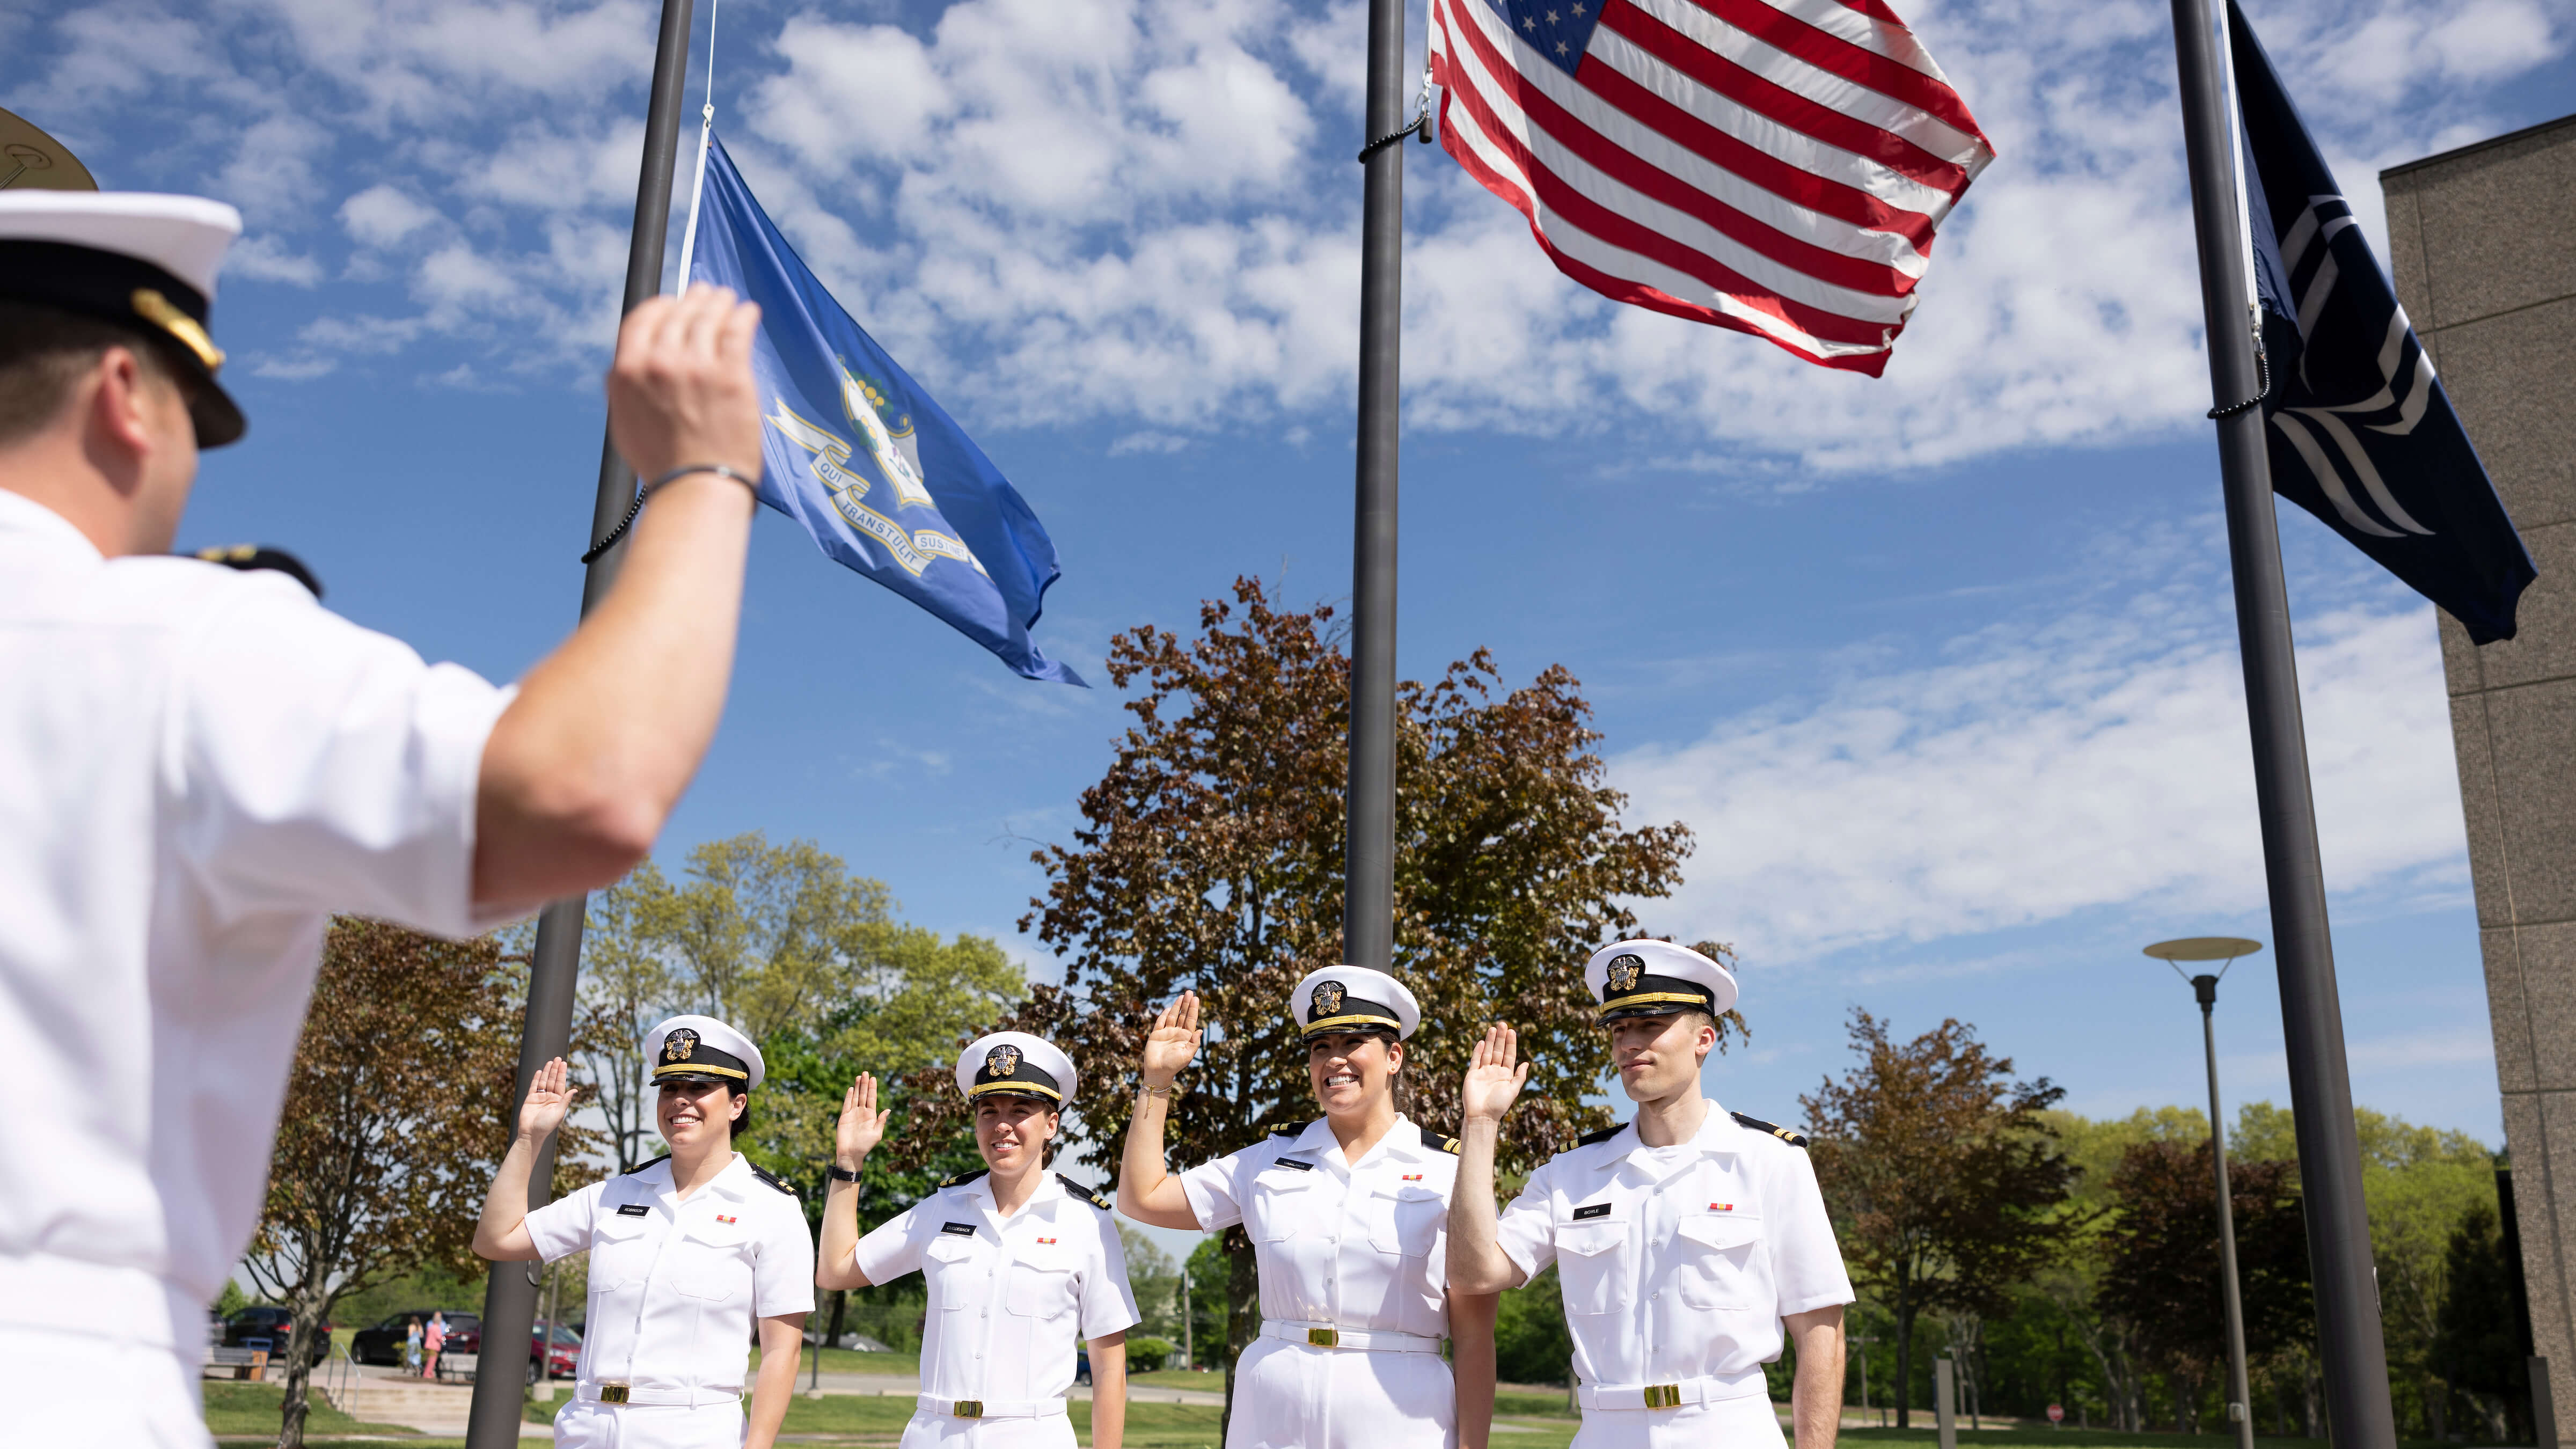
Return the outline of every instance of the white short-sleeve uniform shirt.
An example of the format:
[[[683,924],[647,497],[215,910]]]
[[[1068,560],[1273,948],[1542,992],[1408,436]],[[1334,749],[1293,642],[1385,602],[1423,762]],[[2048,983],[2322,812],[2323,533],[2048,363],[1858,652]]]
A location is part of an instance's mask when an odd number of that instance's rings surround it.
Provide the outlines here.
[[[1247,1347],[1237,1367],[1236,1402],[1227,1430],[1228,1449],[1298,1446],[1304,1449],[1387,1449],[1455,1444],[1454,1383],[1438,1347],[1447,1330],[1445,1217],[1459,1163],[1455,1144],[1400,1116],[1392,1129],[1354,1162],[1347,1160],[1327,1120],[1316,1120],[1294,1137],[1276,1137],[1181,1174],[1182,1189],[1202,1229],[1213,1232],[1241,1223],[1254,1244],[1264,1335]]]
[[[0,1196],[0,1297],[69,1306],[41,1331],[82,1335],[161,1359],[151,1383],[80,1400],[130,1406],[176,1398],[192,1422],[205,1314],[249,1242],[260,1213],[273,1133],[329,915],[347,911],[458,938],[483,927],[470,902],[476,791],[484,742],[510,695],[457,666],[427,664],[407,646],[330,614],[289,577],[173,557],[105,558],[61,516],[0,488],[0,1028],[19,1076],[65,1089],[48,1110],[0,1119],[0,1154],[13,1164],[9,1190]],[[77,1370],[0,1351],[0,1386],[28,1389],[19,1404],[73,1400]]]
[[[924,1274],[928,1297],[917,1411],[903,1433],[900,1449],[1072,1449],[1075,1439],[1064,1405],[1076,1379],[1078,1342],[1123,1332],[1141,1321],[1124,1265],[1123,1248],[1106,1199],[1056,1174],[1046,1175],[1020,1210],[999,1215],[987,1172],[958,1177],[865,1235],[856,1246],[855,1265],[871,1284],[884,1284],[916,1271]]]
[[[525,1223],[540,1254],[548,1263],[584,1250],[590,1253],[586,1323],[573,1400],[557,1416],[558,1443],[661,1449],[732,1449],[741,1442],[750,1346],[758,1319],[812,1311],[815,1247],[799,1198],[739,1155],[710,1181],[683,1199],[677,1194],[668,1157],[581,1190],[529,1213]],[[626,1385],[624,1404],[603,1402],[603,1387]]]
[[[1854,1295],[1806,1150],[1768,1133],[1749,1130],[1712,1101],[1695,1139],[1666,1149],[1643,1146],[1632,1123],[1551,1159],[1534,1174],[1500,1218],[1500,1246],[1532,1278],[1552,1264],[1558,1269],[1583,1409],[1579,1449],[1663,1449],[1681,1444],[1780,1444],[1761,1366],[1782,1354],[1785,1315],[1852,1302]]]

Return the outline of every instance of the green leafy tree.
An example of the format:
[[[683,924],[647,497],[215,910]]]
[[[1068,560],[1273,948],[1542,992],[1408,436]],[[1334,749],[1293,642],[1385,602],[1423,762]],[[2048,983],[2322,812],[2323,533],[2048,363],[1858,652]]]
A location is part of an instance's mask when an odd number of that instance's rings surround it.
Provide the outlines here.
[[[2447,1251],[2445,1292],[2432,1345],[2431,1362],[2445,1389],[2481,1417],[2489,1441],[2518,1444],[2530,1433],[2528,1383],[2512,1277],[2514,1266],[2504,1255],[2498,1212],[2484,1203],[2471,1205],[2454,1229]]]
[[[471,1234],[509,1134],[523,978],[491,938],[454,944],[383,923],[339,917],[326,935],[321,971],[297,1049],[271,1164],[263,1219],[244,1267],[263,1293],[292,1313],[278,1444],[301,1446],[308,1414],[308,1369],[322,1324],[345,1296],[431,1266],[462,1273],[472,1265]],[[568,1162],[596,1147],[596,1134],[572,1127],[565,1136]]]
[[[1340,959],[1348,660],[1328,628],[1331,610],[1282,610],[1252,580],[1238,580],[1232,602],[1207,601],[1192,639],[1146,625],[1113,640],[1107,667],[1133,718],[1107,774],[1086,792],[1073,842],[1036,852],[1051,885],[1023,924],[1066,961],[1066,985],[1040,988],[1007,1023],[1057,1041],[1095,1084],[1080,1112],[1090,1165],[1113,1174],[1131,1105],[1121,1087],[1156,1011],[1186,987],[1198,991],[1212,1029],[1173,1106],[1168,1147],[1178,1168],[1209,1160],[1302,1125],[1314,1114],[1300,1050],[1282,1004],[1299,976]],[[1638,930],[1631,903],[1669,894],[1690,841],[1681,825],[1625,828],[1574,678],[1558,667],[1508,690],[1481,650],[1431,682],[1399,685],[1394,967],[1424,1005],[1403,1076],[1407,1111],[1431,1126],[1451,1122],[1467,1054],[1489,1020],[1508,1014],[1533,1065],[1533,1100],[1506,1124],[1505,1162],[1525,1171],[1609,1116],[1585,1101],[1609,1065],[1577,967],[1596,946]],[[1225,1233],[1229,1360],[1256,1327],[1254,1258],[1239,1229]]]
[[[2045,1113],[2064,1093],[2048,1080],[2014,1081],[2012,1060],[1993,1056],[1968,1026],[1953,1019],[1909,1042],[1897,1043],[1884,1022],[1855,1008],[1849,1030],[1860,1064],[1801,1100],[1809,1125],[1814,1166],[1857,1287],[1876,1296],[1895,1319],[1897,1382],[1911,1386],[1916,1323],[1925,1313],[1994,1316],[2009,1311],[2011,1290],[2057,1259],[2077,1230],[2065,1211],[2077,1170],[2064,1156]],[[1908,1425],[1911,1393],[1897,1397],[1897,1425]]]

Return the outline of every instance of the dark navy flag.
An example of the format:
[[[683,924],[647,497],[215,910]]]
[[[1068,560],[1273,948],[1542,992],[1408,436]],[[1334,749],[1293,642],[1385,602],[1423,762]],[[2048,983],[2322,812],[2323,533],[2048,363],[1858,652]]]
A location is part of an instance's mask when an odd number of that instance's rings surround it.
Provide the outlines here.
[[[2244,130],[2248,218],[2272,387],[2263,405],[2273,486],[2462,623],[2477,644],[2514,637],[2517,600],[2537,571],[2345,200],[2243,15],[2229,0],[2231,49]]]
[[[1040,653],[1028,634],[1040,617],[1043,595],[1061,574],[1050,537],[1012,485],[949,416],[845,312],[789,246],[748,190],[720,143],[710,144],[689,279],[729,287],[763,309],[751,363],[765,413],[763,502],[800,521],[824,553],[900,594],[980,643],[1024,677],[1084,685],[1077,673]]]

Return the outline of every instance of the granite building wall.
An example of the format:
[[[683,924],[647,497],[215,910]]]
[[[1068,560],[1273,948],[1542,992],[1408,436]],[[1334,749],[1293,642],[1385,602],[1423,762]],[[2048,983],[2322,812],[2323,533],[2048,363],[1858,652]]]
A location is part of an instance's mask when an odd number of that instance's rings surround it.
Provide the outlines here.
[[[2548,1359],[2560,1443],[2576,1442],[2576,115],[2382,172],[2396,290],[2538,566],[2539,580],[2522,596],[2517,639],[2477,648],[2446,614],[2440,626],[2495,1051],[2537,1353]]]

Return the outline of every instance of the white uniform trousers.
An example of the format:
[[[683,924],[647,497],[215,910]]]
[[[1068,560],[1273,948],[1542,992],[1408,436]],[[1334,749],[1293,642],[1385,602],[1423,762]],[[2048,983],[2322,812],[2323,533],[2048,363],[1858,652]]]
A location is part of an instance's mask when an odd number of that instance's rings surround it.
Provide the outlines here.
[[[692,1407],[680,1405],[612,1405],[576,1399],[558,1412],[553,1425],[557,1449],[740,1449],[747,1433],[747,1420],[740,1402],[728,1400]]]
[[[1765,1391],[1747,1395],[1665,1409],[1610,1410],[1586,1409],[1570,1449],[1723,1449],[1786,1449],[1786,1441],[1770,1399]]]
[[[1226,1449],[1456,1449],[1455,1384],[1448,1364],[1439,1354],[1314,1347],[1292,1341],[1263,1338],[1246,1347],[1236,1366],[1235,1402],[1225,1438]]]
[[[49,1324],[42,1328],[0,1327],[0,1401],[8,1404],[10,1442],[32,1445],[94,1445],[130,1449],[208,1449],[212,1442],[203,1420],[199,1390],[201,1349],[186,1357],[173,1348],[87,1334]]]
[[[1076,1437],[1068,1415],[1062,1412],[1040,1417],[968,1419],[919,1410],[907,1424],[901,1437],[899,1449],[1076,1449]]]

